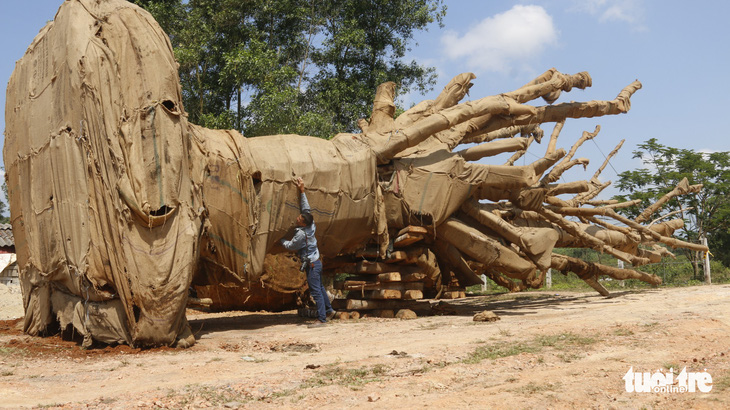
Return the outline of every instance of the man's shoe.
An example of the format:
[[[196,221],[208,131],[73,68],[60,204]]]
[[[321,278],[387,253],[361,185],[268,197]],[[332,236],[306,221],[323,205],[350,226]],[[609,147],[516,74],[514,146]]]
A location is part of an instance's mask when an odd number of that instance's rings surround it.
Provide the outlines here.
[[[308,325],[308,328],[317,328],[326,326],[328,324],[325,322],[318,321],[312,324]]]
[[[328,312],[326,316],[327,320],[331,320],[336,314],[337,312],[334,310],[330,310],[332,311]]]

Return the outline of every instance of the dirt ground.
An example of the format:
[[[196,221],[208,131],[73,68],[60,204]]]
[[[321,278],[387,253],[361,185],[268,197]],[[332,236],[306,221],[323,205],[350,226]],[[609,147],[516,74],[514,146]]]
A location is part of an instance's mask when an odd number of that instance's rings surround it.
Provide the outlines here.
[[[187,313],[197,337],[197,345],[186,350],[164,349],[136,350],[122,346],[83,350],[76,344],[57,337],[33,338],[20,333],[20,320],[0,321],[0,407],[105,408],[423,408],[730,408],[730,284],[624,292],[607,299],[595,294],[558,292],[474,297],[447,302],[451,315],[422,317],[414,320],[370,319],[335,321],[323,328],[311,328],[295,312],[273,313],[203,313],[191,310]],[[685,366],[688,372],[708,372],[714,381],[710,393],[626,393],[624,376],[630,368],[637,372],[664,372],[671,367],[677,375]],[[502,320],[494,322],[474,322],[473,314],[486,310],[496,312]]]

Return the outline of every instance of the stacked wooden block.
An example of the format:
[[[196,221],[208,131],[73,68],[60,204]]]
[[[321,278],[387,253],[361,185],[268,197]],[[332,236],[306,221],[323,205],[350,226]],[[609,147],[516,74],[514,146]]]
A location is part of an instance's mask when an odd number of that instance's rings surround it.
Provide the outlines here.
[[[334,272],[348,274],[345,279],[335,281],[334,287],[342,292],[346,299],[333,300],[333,306],[340,314],[342,319],[367,316],[380,317],[395,317],[402,310],[410,310],[416,313],[427,314],[430,310],[430,303],[423,300],[427,277],[415,263],[423,251],[420,247],[413,245],[427,237],[426,228],[410,226],[400,231],[393,242],[393,250],[387,260],[376,261],[378,254],[376,249],[362,251],[350,262],[342,260]]]

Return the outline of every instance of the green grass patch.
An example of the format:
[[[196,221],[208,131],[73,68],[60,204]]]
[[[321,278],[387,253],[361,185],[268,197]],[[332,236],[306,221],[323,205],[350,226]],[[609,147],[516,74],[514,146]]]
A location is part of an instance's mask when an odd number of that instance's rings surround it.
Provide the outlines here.
[[[618,328],[613,331],[613,335],[620,336],[629,336],[634,335],[634,332],[632,330],[625,328]]]
[[[560,389],[562,385],[560,382],[539,384],[537,383],[531,382],[516,391],[529,395],[545,393],[551,391],[556,391]]]
[[[340,385],[352,388],[357,388],[372,382],[381,381],[383,376],[389,371],[389,367],[382,364],[378,364],[370,367],[348,368],[335,365],[331,365],[324,369],[317,372],[314,377],[307,380],[301,387],[308,388],[321,387],[331,385]]]
[[[535,353],[539,351],[539,346],[527,343],[518,342],[514,344],[497,344],[479,347],[467,357],[462,360],[463,363],[470,364],[476,364],[486,359],[494,359],[517,355],[521,353]]]
[[[536,341],[539,345],[552,347],[561,350],[571,347],[578,346],[585,346],[593,344],[598,341],[594,338],[577,335],[571,332],[561,333],[561,334],[536,337]]]
[[[195,403],[202,399],[204,401],[216,407],[220,407],[229,402],[244,402],[252,400],[247,396],[243,396],[233,388],[225,386],[208,386],[195,384],[186,386],[182,392],[170,390],[168,393],[168,398],[176,398],[172,404],[172,408],[182,408],[191,406]]]
[[[730,390],[730,375],[724,375],[723,377],[719,377],[716,381],[713,381],[713,390],[717,388],[717,391],[721,391]]]
[[[26,349],[11,347],[4,346],[0,346],[0,357],[7,356],[26,356],[27,354],[28,353]]]
[[[681,369],[677,363],[670,362],[666,362],[662,364],[662,367],[668,371],[670,369],[674,369],[674,371],[678,373]]]
[[[541,352],[545,348],[551,348],[560,351],[566,350],[572,347],[583,347],[597,343],[599,340],[593,337],[587,337],[568,332],[554,335],[538,336],[529,341],[512,343],[508,342],[497,343],[479,347],[462,360],[461,363],[470,364],[476,364],[487,359],[495,359],[517,355],[523,353],[536,353]],[[557,356],[566,361],[572,361],[580,357],[576,354],[563,354]],[[540,357],[538,361],[544,364],[544,358]]]

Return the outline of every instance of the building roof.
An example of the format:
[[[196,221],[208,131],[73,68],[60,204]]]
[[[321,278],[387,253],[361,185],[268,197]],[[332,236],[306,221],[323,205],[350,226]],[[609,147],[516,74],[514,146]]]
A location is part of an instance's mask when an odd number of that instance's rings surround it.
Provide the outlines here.
[[[12,226],[9,224],[0,224],[0,247],[14,247],[14,239],[12,231]]]

